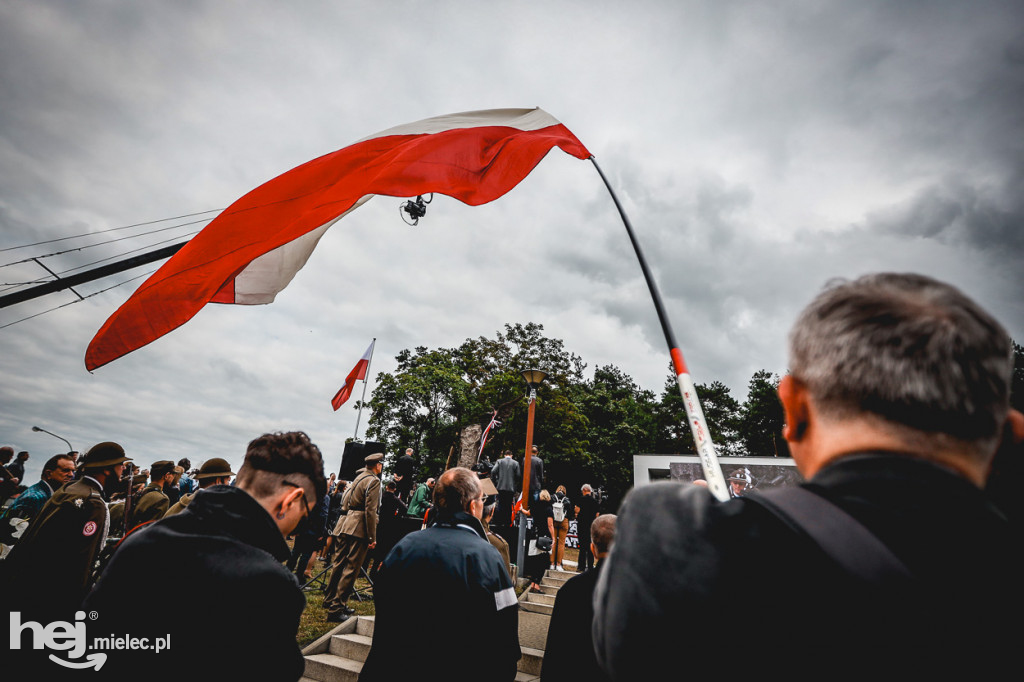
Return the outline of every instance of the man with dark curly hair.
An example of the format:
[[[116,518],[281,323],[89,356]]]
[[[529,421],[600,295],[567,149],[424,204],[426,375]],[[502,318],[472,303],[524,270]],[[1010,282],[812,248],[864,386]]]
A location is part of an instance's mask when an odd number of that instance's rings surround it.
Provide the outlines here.
[[[201,662],[201,678],[298,680],[304,671],[304,660],[296,642],[296,631],[306,602],[294,575],[281,563],[290,555],[285,539],[327,492],[321,453],[304,432],[268,433],[250,442],[234,486],[216,485],[206,488],[181,512],[160,520],[127,537],[114,554],[82,608],[97,615],[94,634],[114,633],[147,638],[169,637],[170,648]],[[167,679],[180,677],[179,667],[168,665],[151,650],[111,652],[103,673],[115,677],[144,674],[145,679]],[[189,592],[191,609],[152,608],[139,600],[157,594],[174,595],[184,584]],[[187,675],[195,678],[198,668]]]

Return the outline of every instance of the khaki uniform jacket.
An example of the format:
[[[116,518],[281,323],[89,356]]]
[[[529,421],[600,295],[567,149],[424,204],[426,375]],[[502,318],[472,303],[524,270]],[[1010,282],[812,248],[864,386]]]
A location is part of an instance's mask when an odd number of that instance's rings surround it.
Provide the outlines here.
[[[379,478],[364,468],[355,479],[346,491],[343,507],[345,514],[340,521],[340,533],[364,539],[369,544],[376,542],[376,534],[378,522],[378,514],[381,496],[381,483]]]
[[[163,491],[161,485],[155,485],[151,483],[145,488],[134,509],[130,511],[131,519],[131,526],[134,527],[146,522],[162,518],[170,506],[169,498]]]
[[[188,493],[181,496],[178,501],[167,510],[162,518],[165,518],[181,512],[187,507],[197,493]]]
[[[44,623],[57,619],[70,620],[91,585],[94,562],[105,543],[108,531],[108,511],[97,480],[86,477],[69,483],[54,493],[31,523],[6,559],[6,584],[18,586],[12,595],[11,609],[36,614],[51,619],[39,621]]]

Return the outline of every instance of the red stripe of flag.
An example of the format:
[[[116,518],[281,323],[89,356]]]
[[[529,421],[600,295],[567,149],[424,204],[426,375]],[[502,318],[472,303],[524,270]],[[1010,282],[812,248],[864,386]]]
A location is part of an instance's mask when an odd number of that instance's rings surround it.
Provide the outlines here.
[[[472,206],[496,200],[517,185],[554,146],[585,161],[591,154],[566,127],[541,109],[506,109],[471,112],[443,116],[393,128],[301,165],[252,190],[228,207],[161,267],[105,322],[88,347],[84,364],[91,371],[145,345],[189,321],[206,303],[269,303],[303,265],[325,229],[374,194],[405,197],[436,193],[448,195]]]
[[[362,357],[348,375],[344,384],[338,392],[332,399],[331,404],[336,412],[349,398],[356,381],[365,380],[368,366],[373,348],[372,342]]]

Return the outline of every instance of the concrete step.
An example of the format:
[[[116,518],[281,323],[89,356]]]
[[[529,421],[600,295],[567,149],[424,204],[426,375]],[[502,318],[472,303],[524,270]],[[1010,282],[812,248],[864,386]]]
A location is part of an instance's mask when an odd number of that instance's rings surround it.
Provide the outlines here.
[[[518,670],[514,679],[515,682],[539,682],[541,676],[528,673],[526,673]]]
[[[520,604],[521,612],[530,612],[543,614],[549,616],[552,614],[554,605],[531,601],[521,601]]]
[[[361,635],[362,635],[372,638],[374,632],[375,616],[359,616],[357,621],[355,633]]]
[[[540,676],[543,658],[543,650],[523,646],[521,647],[522,655],[518,663],[517,670],[528,675]]]
[[[362,666],[362,662],[345,658],[329,653],[317,654],[307,655],[304,677],[320,682],[357,682]]]
[[[547,636],[551,618],[549,614],[520,610],[518,621],[518,633],[520,646],[543,651],[546,647]]]
[[[342,634],[333,636],[330,644],[329,653],[345,658],[361,662],[365,662],[372,642],[372,636],[356,634]]]
[[[549,592],[542,587],[540,592],[525,591],[523,594],[525,598],[520,600],[543,604],[552,605],[554,604],[557,592],[557,589],[549,588]]]

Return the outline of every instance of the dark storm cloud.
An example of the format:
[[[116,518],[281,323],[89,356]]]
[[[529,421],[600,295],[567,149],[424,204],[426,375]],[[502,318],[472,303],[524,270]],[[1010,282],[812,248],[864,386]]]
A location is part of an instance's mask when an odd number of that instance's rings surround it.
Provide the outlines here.
[[[854,2],[786,3],[643,0],[624,5],[550,1],[542,15],[487,3],[325,3],[298,7],[278,2],[0,2],[0,248],[220,207],[289,168],[393,125],[450,112],[505,106],[541,106],[567,124],[597,157],[634,224],[696,382],[722,380],[741,398],[754,370],[785,371],[785,335],[795,314],[829,278],[884,269],[921,271],[954,282],[988,306],[1018,337],[1024,334],[1021,298],[1024,8],[1020,2]],[[520,186],[494,204],[471,208],[439,196],[417,229],[400,222],[398,198],[377,198],[330,230],[305,268],[270,307],[211,306],[170,335],[89,375],[81,365],[87,341],[134,287],[126,286],[1,331],[0,440],[46,449],[28,427],[35,420],[82,443],[121,437],[147,460],[216,453],[234,462],[248,440],[267,429],[305,428],[323,448],[351,436],[356,415],[350,405],[334,414],[328,400],[373,336],[379,343],[371,372],[388,371],[402,348],[456,346],[467,338],[493,335],[505,322],[537,321],[591,365],[616,364],[649,390],[662,390],[668,358],[657,317],[616,210],[591,165],[553,151]],[[51,261],[70,268],[87,258],[69,253]],[[26,314],[73,299],[67,296],[27,306]],[[8,309],[0,324],[24,313]]]

